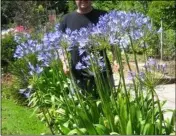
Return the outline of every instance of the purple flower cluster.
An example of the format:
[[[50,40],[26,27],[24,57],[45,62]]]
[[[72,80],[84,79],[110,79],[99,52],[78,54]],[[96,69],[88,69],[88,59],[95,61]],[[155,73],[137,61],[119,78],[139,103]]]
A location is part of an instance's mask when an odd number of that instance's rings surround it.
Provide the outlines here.
[[[151,58],[149,58],[147,62],[146,62],[144,66],[146,70],[147,71],[151,71],[149,72],[156,71],[161,72],[165,74],[166,72],[167,65],[165,64],[161,64],[157,63],[157,61],[155,59]]]
[[[23,36],[27,40],[21,40],[19,36],[15,36],[15,39],[19,44],[14,55],[17,58],[21,58],[29,54],[36,54],[38,61],[42,62],[42,66],[49,66],[52,60],[57,60],[66,48],[68,51],[73,50],[75,46],[79,48],[79,55],[87,54],[84,59],[79,62],[76,68],[80,69],[80,68],[84,69],[89,67],[91,63],[89,58],[97,58],[97,56],[91,56],[90,51],[93,48],[98,48],[104,44],[101,43],[105,43],[108,45],[116,45],[122,48],[126,48],[130,43],[129,35],[134,40],[139,39],[144,36],[144,32],[143,28],[145,27],[150,30],[151,28],[148,18],[141,14],[137,13],[129,13],[121,11],[113,11],[100,17],[99,21],[97,25],[91,25],[86,28],[82,28],[79,30],[72,31],[69,29],[66,30],[66,33],[62,33],[59,29],[59,23],[54,27],[54,31],[44,34],[43,38],[39,40],[33,39],[31,35],[27,34]],[[104,61],[101,57],[94,61],[103,69],[105,65]],[[105,48],[107,47],[102,47]]]
[[[139,39],[144,36],[144,28],[150,30],[151,30],[151,27],[149,18],[144,16],[143,14],[135,13],[129,13],[122,11],[113,11],[104,16],[100,17],[100,20],[97,26],[103,26],[103,28],[99,30],[102,35],[104,35],[108,36],[108,38],[111,44],[117,44],[117,42],[121,44],[125,44],[123,46],[128,45],[129,43],[128,35],[129,37],[130,35],[132,39],[135,40]]]
[[[82,60],[78,62],[76,66],[76,69],[81,70],[79,69],[84,69],[82,70],[87,69],[88,69],[92,71],[93,71],[91,65],[92,67],[92,64],[97,67],[100,71],[105,71],[106,69],[105,61],[103,57],[101,56],[97,58],[95,57],[98,56],[98,52],[96,55],[94,54],[89,55],[85,56],[81,59]]]
[[[22,58],[30,54],[35,54],[37,58],[38,62],[40,62],[41,66],[37,65],[35,69],[30,63],[29,66],[29,67],[31,70],[30,74],[32,75],[35,73],[39,73],[40,70],[41,72],[42,67],[44,67],[49,66],[52,61],[52,60],[56,60],[58,59],[60,54],[61,54],[60,44],[61,36],[62,38],[62,33],[59,31],[55,31],[53,32],[52,32],[44,34],[43,38],[38,40],[33,38],[31,35],[27,34],[22,35],[18,36],[16,34],[15,38],[16,42],[20,43],[19,44],[16,49],[14,56],[16,58]]]
[[[141,71],[138,73],[131,71],[128,72],[128,76],[127,78],[128,80],[132,80],[136,78],[137,79],[143,81],[147,78],[147,75],[145,75],[151,73],[153,75],[152,71],[153,72],[162,72],[160,73],[165,74],[166,72],[167,65],[165,64],[158,64],[156,60],[152,58],[149,58],[147,62],[145,63],[144,67],[146,72],[143,72]]]
[[[136,77],[136,73],[132,71],[128,71],[128,80],[132,80]]]
[[[32,75],[36,74],[39,75],[43,70],[44,69],[37,64],[35,68],[29,61],[28,65],[29,64],[30,71],[29,74]]]
[[[141,71],[138,73],[137,73],[133,71],[128,71],[128,74],[127,79],[129,80],[133,80],[137,79],[141,81],[143,81],[147,78],[146,77],[145,73]]]
[[[79,44],[79,51],[80,55],[85,52],[88,53],[87,49],[98,47],[102,45],[102,41],[104,41],[104,43],[108,43],[108,45],[116,45],[120,47],[121,48],[126,48],[130,43],[129,35],[130,37],[131,35],[132,40],[137,40],[144,36],[144,27],[148,29],[149,30],[151,30],[151,27],[149,18],[144,16],[144,15],[136,13],[130,13],[119,11],[112,11],[110,13],[100,17],[98,24],[90,27],[81,29],[78,33],[79,37],[78,36],[77,40]],[[85,69],[87,65],[81,68]],[[80,61],[78,66],[82,66],[84,65],[80,65]]]
[[[146,77],[145,73],[141,71],[142,72],[137,73],[133,71],[128,71],[128,74],[127,79],[129,80],[133,80],[137,79],[141,81],[143,81],[147,78]]]
[[[19,89],[19,93],[23,95],[25,98],[29,98],[31,94],[32,90],[32,86],[28,86],[27,88],[23,89]]]

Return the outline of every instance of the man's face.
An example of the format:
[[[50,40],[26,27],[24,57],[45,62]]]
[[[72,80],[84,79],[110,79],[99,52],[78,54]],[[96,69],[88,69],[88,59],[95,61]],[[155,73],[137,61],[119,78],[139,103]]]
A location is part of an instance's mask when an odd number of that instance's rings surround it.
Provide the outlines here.
[[[91,0],[75,0],[76,2],[77,7],[80,9],[87,9],[91,7]]]

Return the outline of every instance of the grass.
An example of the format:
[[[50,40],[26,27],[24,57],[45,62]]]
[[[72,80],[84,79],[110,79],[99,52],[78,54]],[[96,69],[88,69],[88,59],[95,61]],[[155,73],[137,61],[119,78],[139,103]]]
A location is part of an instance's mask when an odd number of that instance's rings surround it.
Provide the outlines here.
[[[1,131],[2,135],[4,134],[13,135],[11,134],[16,135],[33,134],[38,134],[38,135],[43,133],[46,134],[50,133],[48,128],[41,122],[40,121],[35,115],[31,116],[33,112],[33,109],[15,104],[16,103],[12,101],[14,100],[6,99],[2,99],[1,116],[2,121]]]

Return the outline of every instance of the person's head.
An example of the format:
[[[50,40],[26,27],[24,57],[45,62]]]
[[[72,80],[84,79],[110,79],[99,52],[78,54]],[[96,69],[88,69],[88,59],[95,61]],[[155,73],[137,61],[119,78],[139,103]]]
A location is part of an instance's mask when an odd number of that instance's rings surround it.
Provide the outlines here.
[[[77,7],[77,12],[82,13],[87,13],[91,11],[92,9],[92,5],[91,0],[75,0]]]

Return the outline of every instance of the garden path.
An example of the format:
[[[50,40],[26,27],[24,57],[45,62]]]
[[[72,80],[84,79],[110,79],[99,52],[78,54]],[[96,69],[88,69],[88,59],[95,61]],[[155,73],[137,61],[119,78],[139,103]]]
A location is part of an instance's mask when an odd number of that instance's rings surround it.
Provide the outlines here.
[[[162,85],[157,85],[156,87],[156,91],[158,95],[160,100],[167,100],[167,101],[163,108],[166,109],[176,109],[176,105],[175,107],[176,103],[175,102],[176,94],[175,89],[176,91],[176,84],[164,84]],[[117,74],[112,75],[114,76],[115,84],[117,86],[119,82],[119,79]],[[171,118],[172,114],[171,116],[171,112],[170,114],[169,112],[165,114],[164,117],[167,118]],[[127,79],[125,81],[127,85],[132,84],[132,82]]]
[[[165,85],[159,85],[156,87],[156,91],[158,95],[160,100],[167,100],[166,104],[164,106],[165,109],[176,109],[176,105],[175,101],[176,103],[175,97],[176,99],[176,91],[175,93],[176,88],[176,84],[169,84]],[[169,118],[172,116],[171,113],[167,113],[163,116],[166,118],[168,117]]]

